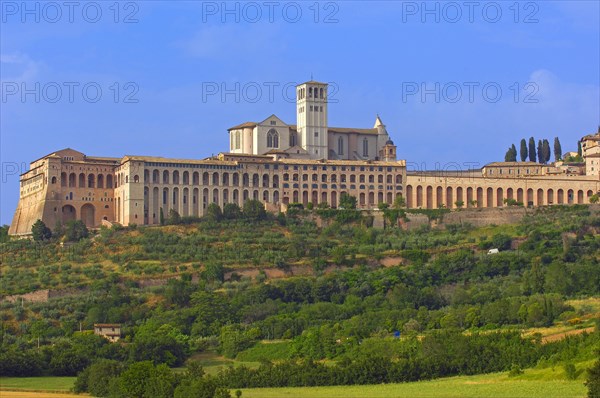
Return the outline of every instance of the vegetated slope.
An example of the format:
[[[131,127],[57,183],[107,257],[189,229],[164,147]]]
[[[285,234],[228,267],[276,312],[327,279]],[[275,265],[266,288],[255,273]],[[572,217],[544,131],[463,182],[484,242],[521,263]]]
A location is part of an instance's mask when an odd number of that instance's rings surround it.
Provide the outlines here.
[[[74,375],[101,357],[127,364],[145,360],[181,367],[193,354],[217,352],[227,357],[263,361],[257,368],[238,367],[221,373],[218,382],[233,388],[292,385],[314,385],[395,382],[579,362],[591,359],[600,334],[596,331],[544,343],[538,334],[522,337],[523,329],[544,327],[591,328],[598,311],[591,298],[600,296],[599,237],[600,220],[584,206],[540,208],[517,225],[475,229],[467,225],[451,225],[443,229],[423,228],[409,232],[394,228],[379,230],[366,227],[363,223],[333,223],[320,229],[309,217],[284,217],[258,222],[239,220],[219,224],[204,221],[196,225],[102,230],[99,235],[64,249],[54,242],[40,246],[49,254],[39,257],[36,244],[22,241],[3,244],[3,292],[16,293],[38,288],[87,287],[81,294],[49,300],[45,303],[2,303],[2,335],[0,375]],[[101,322],[122,323],[125,344],[112,344],[88,333],[75,332]],[[254,280],[234,274],[225,282],[225,274],[250,268],[279,270],[290,278],[270,279],[260,272]],[[142,279],[179,276],[162,285],[143,288]],[[263,341],[283,340],[286,348],[259,349]],[[310,267],[314,274],[302,277],[290,276],[296,267]],[[385,267],[377,265],[384,258],[397,258],[400,265]],[[500,254],[486,255],[488,248],[500,248]]]

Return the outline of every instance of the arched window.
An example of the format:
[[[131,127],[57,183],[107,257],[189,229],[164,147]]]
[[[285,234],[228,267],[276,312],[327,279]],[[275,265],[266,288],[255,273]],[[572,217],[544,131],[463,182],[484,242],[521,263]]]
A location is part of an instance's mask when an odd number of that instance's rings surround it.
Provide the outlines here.
[[[291,132],[290,133],[289,143],[290,147],[292,147],[298,145],[297,140],[297,132],[293,131]]]
[[[279,146],[279,135],[277,131],[274,129],[272,129],[268,131],[267,136],[267,147],[270,148],[278,148]]]
[[[338,155],[344,155],[344,142],[343,137],[339,137],[338,140]]]
[[[368,142],[367,138],[364,138],[363,141],[363,156],[366,157],[369,155]]]

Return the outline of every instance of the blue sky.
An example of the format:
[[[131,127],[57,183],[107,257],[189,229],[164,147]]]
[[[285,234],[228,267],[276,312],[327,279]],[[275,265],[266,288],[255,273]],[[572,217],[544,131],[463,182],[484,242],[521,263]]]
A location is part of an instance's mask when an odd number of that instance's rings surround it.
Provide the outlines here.
[[[18,169],[26,170],[30,161],[67,146],[91,155],[120,157],[129,154],[199,159],[228,149],[227,128],[245,121],[260,121],[274,113],[288,123],[295,124],[295,105],[288,100],[292,91],[282,89],[312,78],[330,83],[337,90],[329,107],[329,125],[347,127],[371,127],[378,113],[397,145],[399,155],[415,167],[436,168],[502,160],[507,147],[525,137],[561,139],[563,150],[575,150],[577,138],[595,131],[600,123],[600,3],[596,1],[474,2],[343,1],[339,2],[203,2],[192,1],[76,2],[70,7],[61,2],[0,2],[0,76],[2,84],[0,126],[2,172],[0,222],[9,224],[18,200]]]

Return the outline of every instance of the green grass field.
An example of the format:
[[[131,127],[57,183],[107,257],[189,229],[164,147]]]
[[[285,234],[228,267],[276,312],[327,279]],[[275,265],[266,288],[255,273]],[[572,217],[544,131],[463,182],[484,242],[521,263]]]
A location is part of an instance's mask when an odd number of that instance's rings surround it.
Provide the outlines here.
[[[273,398],[286,397],[329,398],[392,398],[396,397],[417,398],[556,398],[585,398],[587,390],[583,384],[584,370],[594,361],[588,361],[577,364],[578,376],[577,380],[567,380],[562,366],[540,369],[527,369],[522,375],[515,377],[508,377],[508,372],[471,376],[461,376],[428,381],[395,384],[348,386],[281,388],[243,389],[243,398]],[[0,390],[45,391],[68,391],[72,388],[75,377],[33,377],[31,378],[0,378]],[[211,358],[214,367],[224,366],[215,358]],[[31,397],[35,398],[39,395],[31,391]]]
[[[409,383],[361,386],[307,387],[297,388],[278,388],[244,389],[241,397],[246,398],[307,397],[314,398],[392,398],[396,397],[417,398],[533,398],[584,398],[586,394],[586,389],[582,381],[554,380],[556,381],[511,379],[504,374],[457,377],[429,381]]]
[[[0,380],[0,389],[11,390],[28,390],[51,391],[68,391],[73,387],[76,377],[2,377]]]

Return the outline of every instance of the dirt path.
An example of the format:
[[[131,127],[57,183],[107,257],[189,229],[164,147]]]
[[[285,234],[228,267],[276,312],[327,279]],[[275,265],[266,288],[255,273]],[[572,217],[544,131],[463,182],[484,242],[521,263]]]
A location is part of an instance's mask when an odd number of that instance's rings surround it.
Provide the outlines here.
[[[558,333],[542,337],[542,341],[543,343],[547,343],[556,341],[561,340],[567,337],[568,336],[572,336],[584,333],[585,332],[591,333],[594,331],[595,327],[587,327],[589,328],[581,329],[577,329]]]
[[[89,397],[89,394],[80,394],[80,395],[68,393],[61,393],[43,392],[21,391],[12,391],[0,390],[0,397],[3,398],[74,398]]]

